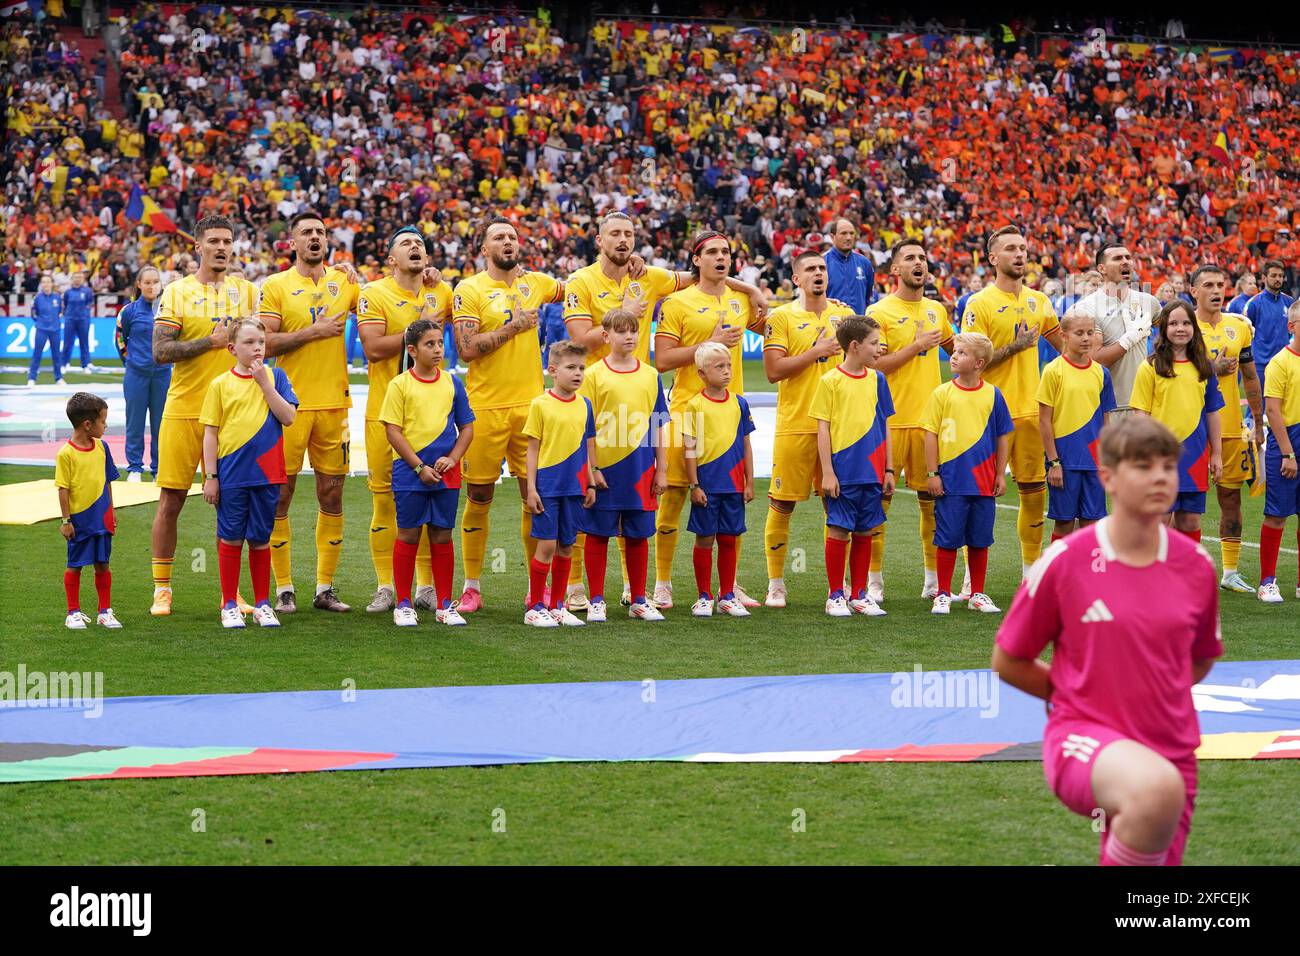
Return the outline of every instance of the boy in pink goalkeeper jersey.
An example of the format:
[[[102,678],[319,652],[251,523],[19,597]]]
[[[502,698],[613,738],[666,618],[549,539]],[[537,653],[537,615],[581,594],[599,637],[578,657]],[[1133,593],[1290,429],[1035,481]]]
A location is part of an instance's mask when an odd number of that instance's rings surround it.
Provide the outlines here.
[[[997,636],[992,665],[1006,683],[1048,701],[1049,714],[1043,747],[1044,772],[1050,788],[1069,809],[1086,817],[1105,812],[1101,865],[1180,865],[1189,830],[1196,791],[1196,751],[1201,735],[1190,691],[1224,652],[1219,632],[1217,580],[1214,563],[1195,541],[1167,530],[1163,520],[1178,493],[1180,444],[1164,425],[1144,415],[1106,426],[1100,437],[1100,478],[1112,501],[1112,515],[1053,543],[1031,570]],[[1049,642],[1055,644],[1051,666],[1037,658]]]

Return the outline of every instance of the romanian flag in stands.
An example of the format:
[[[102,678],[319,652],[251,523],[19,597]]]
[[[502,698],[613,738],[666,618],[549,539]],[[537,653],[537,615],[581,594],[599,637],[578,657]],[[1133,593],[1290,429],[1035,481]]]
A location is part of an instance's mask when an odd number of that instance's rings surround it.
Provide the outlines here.
[[[1231,152],[1230,145],[1225,128],[1221,127],[1214,137],[1211,145],[1209,151],[1210,156],[1222,164],[1227,165],[1231,165]]]
[[[137,223],[142,222],[156,232],[176,233],[179,228],[164,211],[150,198],[145,194],[137,183],[132,189],[124,214],[129,221]]]

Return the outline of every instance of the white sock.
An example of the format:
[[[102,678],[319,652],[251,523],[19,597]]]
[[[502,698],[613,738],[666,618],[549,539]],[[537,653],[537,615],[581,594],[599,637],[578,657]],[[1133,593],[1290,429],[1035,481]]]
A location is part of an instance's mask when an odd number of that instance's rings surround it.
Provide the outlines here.
[[[883,586],[883,572],[875,572],[869,571],[868,576],[868,583],[871,584]]]
[[[924,572],[924,584],[927,588],[932,586],[937,587],[938,581],[937,570],[926,569]]]
[[[172,589],[170,586],[156,586],[154,590],[154,596],[156,597],[164,592],[171,593]]]
[[[1032,564],[1022,563],[1022,581],[1027,577]]]
[[[778,588],[785,588],[785,582],[783,577],[779,577],[777,578],[773,578],[769,580],[769,589]]]
[[[334,585],[317,582],[315,592],[317,596],[331,589]]]
[[[671,582],[667,581],[655,580],[655,589],[657,590],[660,588],[671,589]]]
[[[464,590],[481,590],[480,585],[480,579],[474,579],[466,578],[464,584]]]

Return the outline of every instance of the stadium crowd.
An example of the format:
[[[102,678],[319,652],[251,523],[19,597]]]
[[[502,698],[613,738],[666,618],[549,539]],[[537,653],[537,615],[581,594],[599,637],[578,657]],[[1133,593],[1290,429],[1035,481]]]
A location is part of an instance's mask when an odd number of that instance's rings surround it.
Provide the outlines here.
[[[138,183],[177,224],[226,213],[246,224],[234,254],[254,282],[289,264],[288,218],[303,208],[324,209],[337,259],[351,259],[367,279],[382,275],[382,239],[407,222],[435,238],[449,279],[475,270],[466,239],[486,214],[503,213],[523,228],[527,265],[562,275],[593,260],[596,216],[618,208],[639,218],[647,263],[684,269],[686,236],[705,225],[733,238],[738,272],[786,298],[792,253],[824,242],[841,215],[860,221],[858,248],[880,264],[900,236],[925,236],[940,293],[951,302],[987,269],[981,246],[988,231],[1014,220],[1031,236],[1031,287],[1085,271],[1103,241],[1120,235],[1132,246],[1142,281],[1155,288],[1213,260],[1237,276],[1274,257],[1287,263],[1287,290],[1300,279],[1300,155],[1286,134],[1300,123],[1300,76],[1292,54],[1253,50],[1236,66],[1179,47],[1131,53],[1043,44],[1037,55],[967,38],[876,37],[854,28],[775,32],[719,26],[598,21],[574,43],[536,19],[445,21],[370,8],[343,16],[245,8],[188,8],[165,17],[155,5],[133,7],[119,35],[123,119],[103,100],[106,57],[87,64],[51,25],[19,12],[5,21],[3,45],[12,65],[0,287],[33,291],[47,272],[60,292],[81,268],[97,291],[126,292],[138,263],[153,262],[168,280],[193,271],[190,243],[124,217],[131,188]],[[1221,128],[1228,142],[1227,162],[1210,151]]]

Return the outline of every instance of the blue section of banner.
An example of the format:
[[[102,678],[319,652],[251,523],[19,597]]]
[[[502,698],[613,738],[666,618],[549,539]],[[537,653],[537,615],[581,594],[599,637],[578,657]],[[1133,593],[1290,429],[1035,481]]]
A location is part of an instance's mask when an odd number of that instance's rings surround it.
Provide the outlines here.
[[[799,753],[937,745],[1038,742],[1046,722],[1042,702],[1003,685],[989,671],[925,672],[915,670],[900,673],[756,677],[742,678],[177,696],[107,699],[95,720],[82,708],[15,707],[11,698],[0,704],[0,742],[151,747],[240,747],[393,753],[395,758],[346,769],[483,765],[545,761],[612,761],[678,759],[703,754],[788,754],[774,759],[799,761]],[[1219,663],[1198,693],[1198,699],[1211,698],[1212,709],[1200,713],[1202,733],[1249,732],[1280,733],[1300,726],[1300,661]],[[932,684],[941,688],[938,699],[929,695]]]
[[[2,337],[3,359],[7,361],[30,361],[35,343],[35,327],[32,318],[11,316],[3,318],[3,332]],[[92,360],[119,358],[114,342],[116,317],[91,317],[89,336]],[[81,358],[80,346],[74,343],[74,356],[78,362]],[[61,325],[59,336],[60,349],[63,343],[64,329]],[[47,348],[43,357],[46,363],[50,363],[50,354]]]

